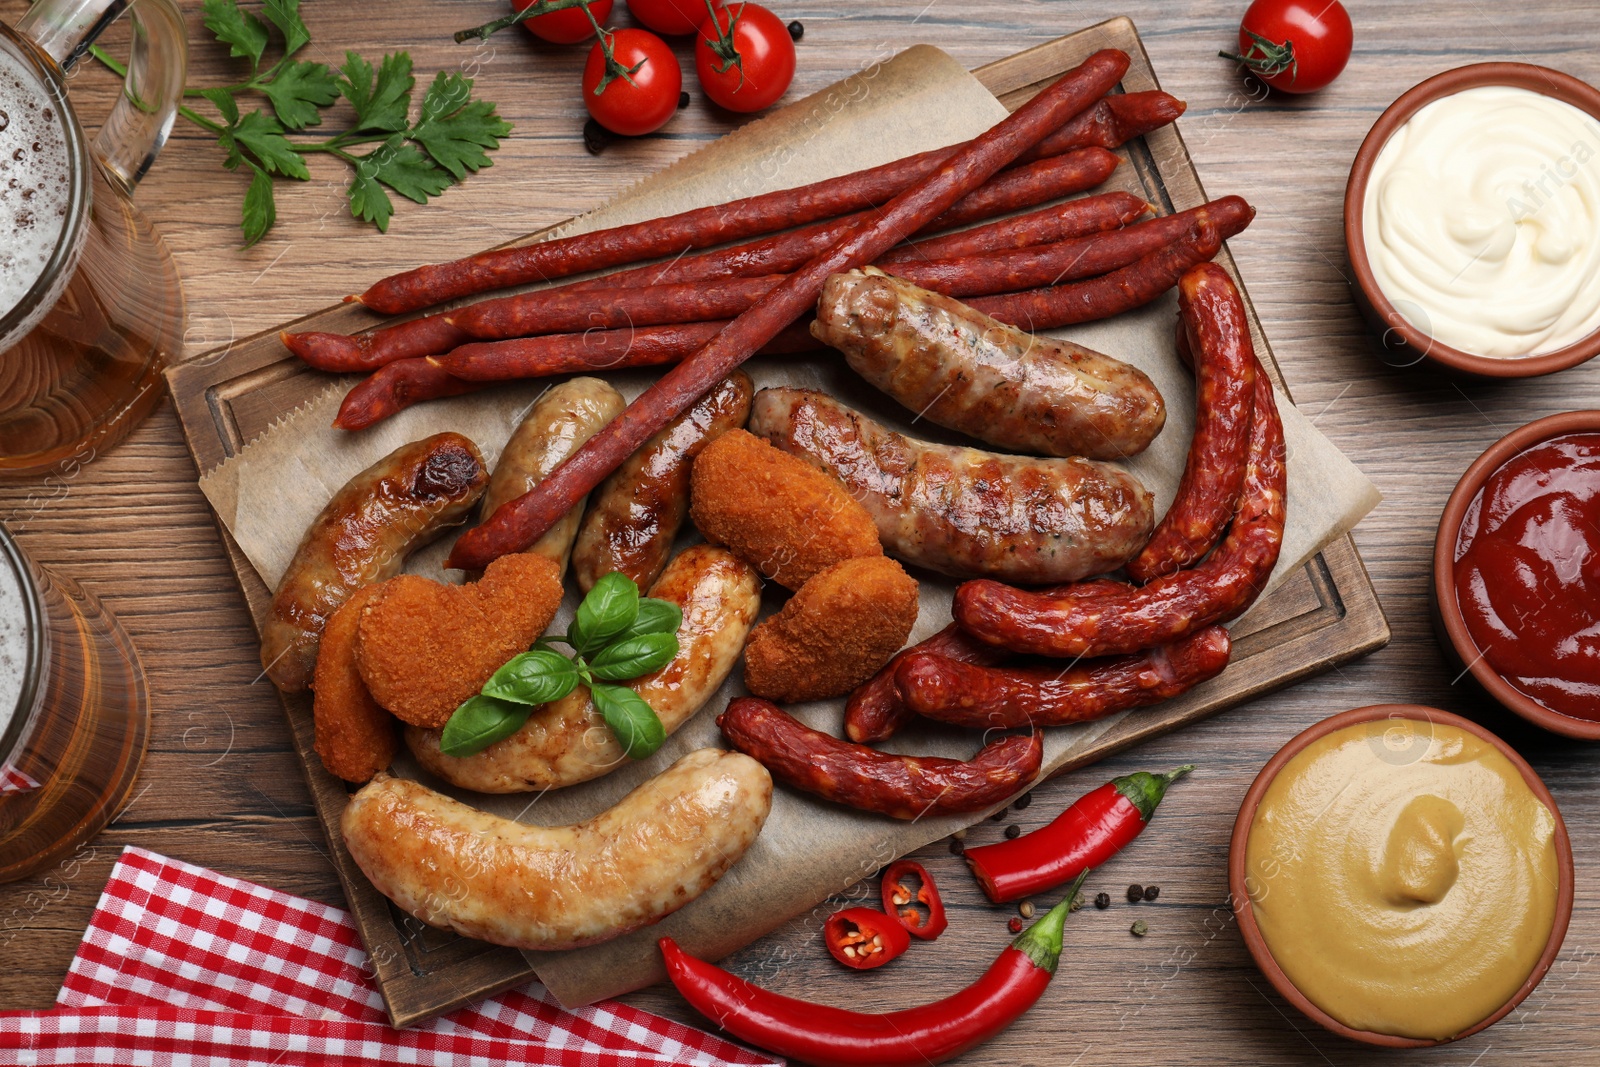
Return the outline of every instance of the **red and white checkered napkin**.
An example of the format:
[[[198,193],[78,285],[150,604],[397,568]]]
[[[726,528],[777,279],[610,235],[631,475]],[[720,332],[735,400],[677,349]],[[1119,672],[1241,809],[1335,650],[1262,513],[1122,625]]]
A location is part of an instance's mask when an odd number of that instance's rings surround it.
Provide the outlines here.
[[[117,863],[52,1011],[0,1013],[0,1063],[40,1065],[92,1063],[195,1067],[268,1063],[281,1067],[349,1064],[353,1067],[395,1062],[444,1067],[503,1063],[584,1067],[648,1067],[782,1064],[693,1028],[612,1001],[567,1011],[536,982],[408,1030],[390,1028],[354,925],[346,912],[134,848],[126,848]]]

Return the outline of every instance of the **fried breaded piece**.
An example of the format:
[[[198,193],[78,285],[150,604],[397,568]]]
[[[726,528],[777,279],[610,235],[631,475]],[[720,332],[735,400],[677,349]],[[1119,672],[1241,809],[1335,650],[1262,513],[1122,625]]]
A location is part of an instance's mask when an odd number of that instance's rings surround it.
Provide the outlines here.
[[[323,630],[313,677],[315,748],[328,772],[351,783],[365,783],[391,763],[400,746],[396,720],[374,700],[358,673],[355,652],[361,612],[386,583],[378,583],[361,588],[327,620]]]
[[[843,560],[883,555],[878,533],[870,515],[832,476],[742,430],[733,430],[716,439],[695,459],[691,483],[691,517],[706,538],[725,545],[767,577],[791,589],[798,589],[815,574]]]
[[[562,588],[556,563],[543,555],[525,553],[503,556],[492,562],[477,582],[456,586],[404,574],[389,581],[361,615],[357,653],[358,672],[377,702],[407,723],[428,728],[442,727],[460,703],[478,692],[485,681],[512,657],[528,649],[550,623],[561,600]]]
[[[918,616],[918,585],[896,561],[882,556],[846,560],[829,567],[809,579],[779,613],[756,627],[746,648],[745,684],[753,695],[781,702],[814,700],[844,695],[872,676],[904,645]]]

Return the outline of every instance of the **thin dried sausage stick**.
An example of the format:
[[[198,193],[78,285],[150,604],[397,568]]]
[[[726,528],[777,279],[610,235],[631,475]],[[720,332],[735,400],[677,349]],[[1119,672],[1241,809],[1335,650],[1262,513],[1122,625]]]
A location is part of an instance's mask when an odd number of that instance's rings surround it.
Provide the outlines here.
[[[908,261],[942,259],[1021,248],[1117,229],[1137,220],[1154,209],[1148,203],[1128,193],[1114,191],[1079,198],[979,226],[898,246],[876,260],[880,266]]]
[[[864,211],[748,243],[561,285],[513,298],[531,307],[549,301],[582,304],[571,295],[598,290],[788,273],[835,244],[873,214]],[[477,304],[350,336],[323,332],[279,333],[286,347],[314,368],[340,373],[373,369],[399,358],[441,354],[471,340],[457,317],[484,305]],[[935,233],[1089,189],[1101,183],[1119,163],[1116,155],[1096,148],[1073,152],[999,175],[961,200],[920,232]],[[1129,215],[1129,201],[1143,209],[1143,202],[1125,193],[1116,193],[1085,207],[1045,209],[1073,220],[1055,226],[1110,228],[1139,215]],[[581,323],[573,328],[601,325]]]
[[[938,170],[893,199],[874,219],[790,276],[756,305],[736,319],[705,348],[672,369],[532,492],[502,507],[488,522],[473,529],[456,542],[447,565],[460,569],[478,569],[500,555],[526,547],[654,433],[814,305],[828,275],[870,262],[909,234],[916,231],[1116,83],[1128,66],[1128,56],[1116,50],[1101,50],[939,166]]]
[[[587,329],[607,329],[726,318],[741,313],[780,283],[782,275],[673,283],[630,288],[555,289],[483,301],[446,314],[445,321],[472,339],[494,340]],[[998,293],[1050,285],[1107,272],[1125,266],[1178,241],[1200,244],[1202,222],[1212,220],[1224,239],[1242,230],[1254,213],[1242,199],[1233,196],[1215,209],[1210,205],[1106,233],[1032,247],[929,261],[908,260],[895,265],[892,273],[918,285],[951,296]]]
[[[1087,145],[1116,148],[1133,139],[1175,121],[1187,109],[1184,102],[1162,91],[1153,90],[1107,96],[1042,141],[1036,148],[1019,158],[1024,161]]]
[[[920,653],[932,653],[953,661],[991,666],[1000,664],[1010,657],[1008,652],[972,639],[953,623],[927,639],[898,653],[875,675],[852,692],[846,704],[845,715],[845,735],[855,743],[868,744],[887,740],[917,716],[901,699],[895,684],[895,670],[907,657]],[[1059,587],[1057,593],[1083,596],[1128,589],[1127,585],[1119,581],[1100,579]]]
[[[1120,711],[1168,700],[1221,673],[1229,661],[1231,645],[1227,629],[1213,625],[1169,645],[1129,655],[1092,660],[1071,667],[1009,667],[974,664],[931,652],[918,652],[906,657],[895,671],[894,682],[904,706],[919,716],[950,724],[981,729],[1063,725],[1095,720]]]
[[[442,367],[437,359],[431,356],[401,359],[381,367],[351,389],[342,403],[333,427],[352,431],[368,427],[418,402],[460,395],[486,388],[486,383],[466,381],[455,377]]]
[[[493,250],[444,264],[427,265],[380,280],[356,299],[382,314],[402,313],[480,291],[554,278],[719,244],[878,206],[942,170],[989,137],[988,133],[964,144],[925,152],[860,172],[657,219],[513,248]],[[1077,79],[1067,87],[1074,90],[1083,85],[1111,87],[1102,80],[1088,80],[1107,67],[1095,57],[1064,77]],[[1047,132],[1052,132],[1093,104],[1082,92],[1073,91],[1069,103],[1073,110]],[[1044,133],[1001,161],[1002,167],[1041,142]],[[1052,104],[1052,87],[1038,94]]]
[[[1285,517],[1286,475],[1283,430],[1270,380],[1258,365],[1250,437],[1250,454],[1239,508],[1221,545],[1198,566],[1156,579],[1136,591],[1084,601],[1053,598],[988,580],[967,581],[957,591],[952,614],[967,632],[982,641],[1020,652],[1061,657],[1125,654],[1174,641],[1207,626],[1232,620],[1245,612],[1262,592],[1280,554]]]
[[[1233,195],[1198,208],[1126,226],[1120,229],[1025,247],[933,258],[923,261],[906,259],[887,265],[880,259],[879,268],[927,289],[957,297],[1010,292],[1098,276],[1130,265],[1169,246],[1186,241],[1197,244],[1204,240],[1201,229],[1203,219],[1214,223],[1219,238],[1224,240],[1244,230],[1255,213],[1243,199]]]
[[[1216,255],[1222,245],[1219,230],[1209,218],[1193,220],[1198,232],[1162,248],[1129,265],[1099,277],[1020,292],[974,297],[966,301],[970,306],[1001,321],[1031,332],[1104,319],[1146,305],[1172,288],[1187,269]]]
[[[752,697],[735,698],[717,721],[729,744],[763,764],[774,777],[792,787],[850,807],[908,820],[923,816],[975,812],[1005,800],[1034,779],[1042,763],[1042,732],[1009,736],[986,745],[971,760],[893,755],[838,739],[812,729],[768,701]]]
[[[1243,484],[1257,364],[1243,302],[1222,267],[1206,262],[1186,271],[1179,283],[1179,308],[1189,352],[1196,354],[1196,424],[1183,473],[1172,504],[1142,552],[1126,565],[1127,574],[1141,584],[1194,564],[1217,544],[1236,506]]]

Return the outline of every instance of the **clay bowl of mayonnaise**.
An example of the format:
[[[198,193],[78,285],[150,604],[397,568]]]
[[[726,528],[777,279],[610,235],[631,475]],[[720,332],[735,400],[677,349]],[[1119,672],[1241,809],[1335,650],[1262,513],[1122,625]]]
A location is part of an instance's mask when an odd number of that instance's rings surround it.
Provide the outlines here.
[[[1426,360],[1468,375],[1495,378],[1538,376],[1571,367],[1600,353],[1600,90],[1568,75],[1530,64],[1494,62],[1452,69],[1421,82],[1396,100],[1373,125],[1353,163],[1344,200],[1344,228],[1357,305],[1397,366]]]
[[[1376,705],[1333,715],[1294,737],[1265,765],[1246,795],[1232,834],[1229,861],[1231,899],[1242,936],[1261,971],[1285,999],[1322,1027],[1352,1040],[1390,1048],[1443,1044],[1479,1032],[1511,1012],[1543,978],[1560,950],[1573,907],[1574,880],[1570,841],[1548,788],[1510,746],[1482,727],[1458,716],[1418,705]]]
[[[1435,542],[1432,599],[1435,627],[1450,658],[1508,710],[1545,729],[1579,739],[1600,740],[1600,616],[1600,409],[1556,414],[1525,425],[1491,446],[1465,471],[1443,510]]]

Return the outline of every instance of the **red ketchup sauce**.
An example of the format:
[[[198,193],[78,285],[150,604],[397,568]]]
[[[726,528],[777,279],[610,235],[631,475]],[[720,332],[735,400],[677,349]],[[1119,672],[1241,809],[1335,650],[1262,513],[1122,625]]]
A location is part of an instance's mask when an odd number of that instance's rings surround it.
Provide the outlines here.
[[[1493,473],[1467,509],[1456,542],[1455,592],[1468,630],[1487,662],[1511,685],[1552,710],[1583,719],[1600,720],[1600,432],[1558,436],[1517,454]]]

